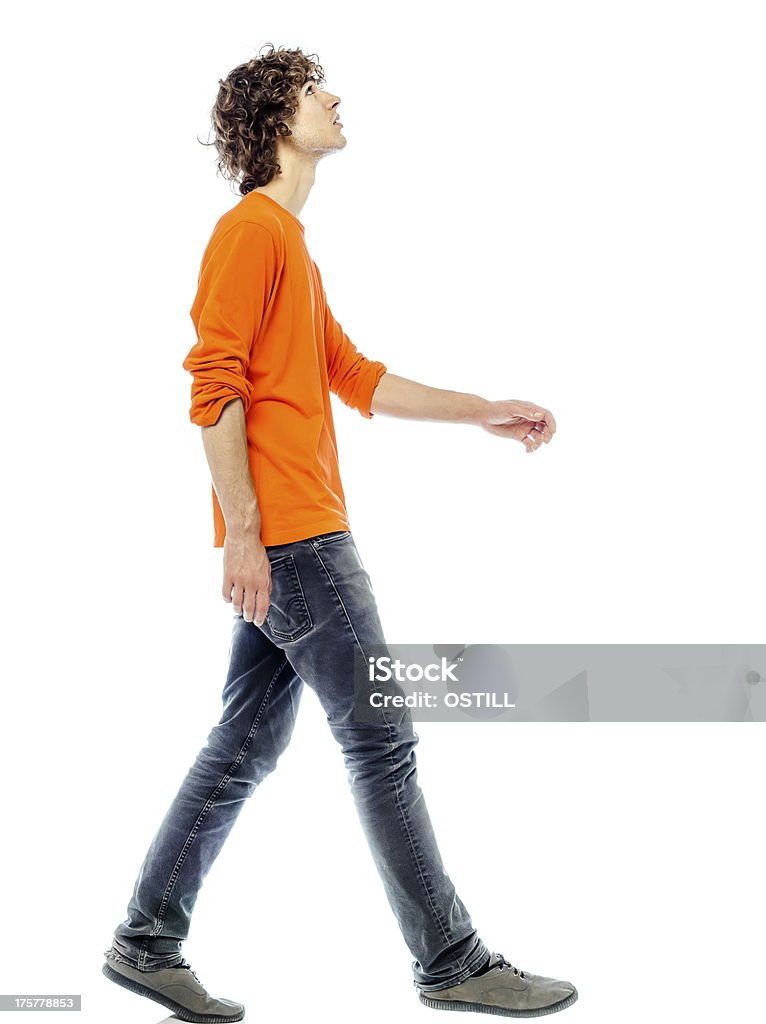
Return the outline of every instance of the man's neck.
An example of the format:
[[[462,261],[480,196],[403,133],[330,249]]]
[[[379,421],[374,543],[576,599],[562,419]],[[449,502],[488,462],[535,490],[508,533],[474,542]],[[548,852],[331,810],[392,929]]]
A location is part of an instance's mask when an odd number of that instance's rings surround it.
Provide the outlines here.
[[[274,176],[267,184],[251,191],[264,193],[284,207],[298,219],[315,181],[315,164],[306,165],[286,164],[280,161],[282,172]]]

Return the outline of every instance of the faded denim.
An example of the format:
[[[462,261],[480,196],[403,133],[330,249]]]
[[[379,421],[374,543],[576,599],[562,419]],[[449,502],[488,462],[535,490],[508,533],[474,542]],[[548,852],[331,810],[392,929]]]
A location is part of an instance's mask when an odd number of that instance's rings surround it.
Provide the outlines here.
[[[269,613],[261,628],[235,614],[221,717],[189,771],[156,834],[138,874],[126,919],[115,929],[111,955],[147,972],[186,963],[181,952],[200,887],[248,798],[275,767],[292,736],[304,682],[313,687],[324,709],[332,732],[341,748],[355,805],[383,886],[413,960],[413,981],[433,992],[459,983],[479,968],[490,952],[479,936],[443,865],[417,775],[415,748],[418,740],[408,709],[387,709],[376,723],[354,721],[353,651],[385,640],[372,587],[350,531],[334,531],[300,541],[266,547],[271,566],[272,589]]]

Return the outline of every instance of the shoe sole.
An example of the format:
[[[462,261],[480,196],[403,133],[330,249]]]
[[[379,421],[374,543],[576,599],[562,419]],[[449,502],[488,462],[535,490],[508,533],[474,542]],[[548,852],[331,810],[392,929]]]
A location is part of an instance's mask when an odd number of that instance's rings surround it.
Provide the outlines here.
[[[182,1020],[196,1024],[225,1024],[240,1021],[244,1018],[244,1012],[238,1016],[224,1016],[217,1014],[206,1014],[196,1013],[184,1007],[173,1000],[122,975],[110,968],[105,962],[102,967],[102,973],[110,980],[126,989],[150,999],[173,1011]]]
[[[540,1016],[560,1011],[573,1004],[578,999],[578,993],[576,989],[565,999],[551,1006],[522,1010],[515,1010],[479,1003],[473,1003],[462,1001],[431,998],[423,993],[419,993],[419,1000],[429,1007],[446,1010],[487,1013],[515,1017],[529,1017]]]

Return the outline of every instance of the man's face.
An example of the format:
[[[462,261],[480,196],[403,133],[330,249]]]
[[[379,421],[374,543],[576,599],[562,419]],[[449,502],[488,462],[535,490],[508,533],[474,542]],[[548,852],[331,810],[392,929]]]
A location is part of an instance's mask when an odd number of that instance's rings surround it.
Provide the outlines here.
[[[320,155],[342,149],[347,143],[339,121],[335,123],[338,116],[339,97],[318,86],[314,81],[307,81],[301,89],[295,115],[289,125],[292,135],[280,138],[287,144],[306,152]]]

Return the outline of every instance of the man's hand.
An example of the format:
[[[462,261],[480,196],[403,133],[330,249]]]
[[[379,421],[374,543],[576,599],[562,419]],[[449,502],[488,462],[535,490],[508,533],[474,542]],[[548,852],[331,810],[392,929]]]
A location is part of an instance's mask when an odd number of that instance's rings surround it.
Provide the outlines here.
[[[270,564],[266,550],[258,537],[252,533],[231,533],[227,532],[224,540],[222,593],[225,601],[232,603],[234,610],[250,623],[254,621],[257,626],[262,625],[268,611],[272,586]]]
[[[480,414],[478,424],[491,433],[501,437],[514,439],[524,443],[527,452],[535,451],[541,444],[550,442],[556,430],[556,423],[551,412],[533,403],[517,400],[488,401]]]

